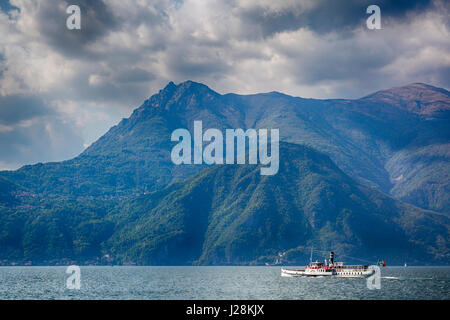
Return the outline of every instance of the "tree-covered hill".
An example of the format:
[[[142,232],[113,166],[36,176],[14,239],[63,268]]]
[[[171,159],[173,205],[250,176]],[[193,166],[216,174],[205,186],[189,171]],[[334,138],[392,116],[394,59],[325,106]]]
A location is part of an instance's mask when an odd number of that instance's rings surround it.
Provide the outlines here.
[[[109,216],[119,226],[118,231],[106,242],[114,256],[123,262],[134,261],[144,264],[240,264],[273,262],[279,252],[288,252],[285,261],[298,262],[305,256],[305,248],[313,246],[317,249],[327,250],[332,248],[336,251],[376,260],[376,257],[384,257],[392,263],[401,263],[407,256],[409,261],[424,263],[432,261],[446,263],[450,257],[446,242],[449,235],[449,219],[445,215],[423,210],[393,199],[376,190],[358,184],[344,173],[326,156],[307,147],[282,143],[280,156],[281,162],[279,173],[273,176],[261,176],[257,165],[222,165],[206,169],[194,177],[158,192],[142,196],[121,205],[111,212]]]

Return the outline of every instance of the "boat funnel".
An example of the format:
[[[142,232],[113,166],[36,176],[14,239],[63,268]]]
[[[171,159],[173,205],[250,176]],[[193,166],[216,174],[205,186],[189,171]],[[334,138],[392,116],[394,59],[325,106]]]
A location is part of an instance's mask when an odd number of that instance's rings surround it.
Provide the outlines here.
[[[332,251],[331,250],[330,255],[329,261],[330,265],[333,265],[334,263],[334,252]]]

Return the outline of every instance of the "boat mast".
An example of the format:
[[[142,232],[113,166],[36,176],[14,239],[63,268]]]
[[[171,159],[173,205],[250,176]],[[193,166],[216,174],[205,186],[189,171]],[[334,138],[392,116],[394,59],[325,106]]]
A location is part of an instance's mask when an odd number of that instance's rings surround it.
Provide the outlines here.
[[[311,248],[310,261],[310,266],[312,263],[313,249],[313,247],[311,247]]]

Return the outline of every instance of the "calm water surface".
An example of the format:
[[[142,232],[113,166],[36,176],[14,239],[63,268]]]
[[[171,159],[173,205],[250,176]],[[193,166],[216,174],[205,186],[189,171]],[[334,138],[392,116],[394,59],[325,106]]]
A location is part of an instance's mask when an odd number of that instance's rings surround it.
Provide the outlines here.
[[[66,288],[65,282],[68,276],[65,272],[66,267],[0,267],[0,299],[446,299],[450,299],[450,267],[387,267],[382,269],[381,290],[367,290],[365,279],[311,278],[281,278],[280,267],[134,267],[85,266],[81,268],[81,290],[70,290]]]

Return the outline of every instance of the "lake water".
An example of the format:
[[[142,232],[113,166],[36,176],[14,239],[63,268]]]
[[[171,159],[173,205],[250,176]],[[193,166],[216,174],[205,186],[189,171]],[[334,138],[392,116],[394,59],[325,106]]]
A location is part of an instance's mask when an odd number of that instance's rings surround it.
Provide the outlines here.
[[[316,278],[281,278],[279,267],[173,267],[93,266],[81,266],[81,290],[70,290],[66,288],[66,280],[69,275],[65,273],[67,267],[0,267],[0,299],[446,299],[450,299],[450,267],[382,267],[381,290],[368,290],[364,279]]]

